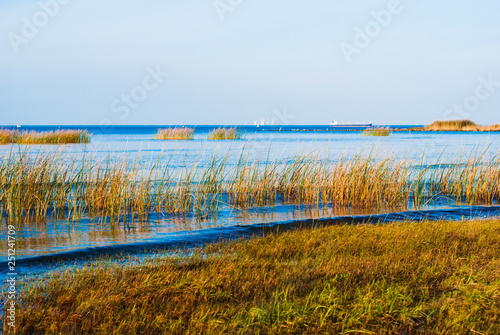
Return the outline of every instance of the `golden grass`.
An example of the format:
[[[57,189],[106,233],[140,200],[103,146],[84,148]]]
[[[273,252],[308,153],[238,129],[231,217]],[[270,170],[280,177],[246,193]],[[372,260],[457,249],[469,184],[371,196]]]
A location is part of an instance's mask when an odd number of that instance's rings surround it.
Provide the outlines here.
[[[180,170],[172,170],[168,166],[160,164],[161,157],[150,164],[142,164],[140,156],[133,160],[126,157],[116,160],[96,160],[90,155],[78,160],[60,153],[31,153],[27,152],[14,152],[0,160],[0,215],[5,215],[13,224],[33,220],[43,223],[51,212],[64,213],[69,221],[79,221],[83,215],[93,218],[107,216],[112,221],[128,223],[136,218],[147,219],[149,213],[179,214],[194,213],[198,218],[215,216],[223,206],[233,206],[243,208],[281,203],[314,205],[318,206],[329,204],[339,207],[352,207],[371,209],[409,208],[410,202],[414,208],[420,208],[430,198],[441,195],[460,203],[475,204],[495,204],[500,196],[500,158],[487,160],[483,157],[471,158],[466,163],[439,164],[420,170],[415,168],[415,162],[390,158],[376,158],[372,156],[357,156],[348,159],[340,157],[336,162],[312,155],[298,156],[269,163],[258,161],[249,162],[243,151],[239,161],[232,165],[227,163],[227,156],[219,158],[215,156],[202,168],[197,168],[197,162]]]
[[[87,131],[81,130],[61,130],[44,132],[28,131],[21,131],[21,132],[3,129],[0,129],[0,144],[16,143],[17,144],[63,144],[86,143],[90,143],[90,135]]]
[[[388,136],[391,134],[391,130],[388,128],[375,128],[373,129],[369,129],[365,130],[362,134],[364,136]]]
[[[159,129],[156,135],[155,134],[155,139],[162,140],[192,140],[194,136],[194,128],[167,128],[165,129]]]
[[[20,334],[55,333],[114,334],[272,334],[276,333],[311,334],[499,334],[500,327],[500,220],[485,221],[397,223],[382,225],[337,226],[298,230],[243,242],[234,242],[210,245],[192,255],[180,258],[167,255],[135,265],[114,265],[105,259],[86,267],[53,274],[21,293],[16,318],[16,331]],[[4,333],[9,334],[7,323],[4,318]]]
[[[451,121],[436,121],[430,125],[419,130],[436,131],[500,131],[500,124],[493,125],[487,126],[480,126],[473,122],[469,120],[455,120]]]
[[[0,144],[5,144],[12,143],[13,141],[14,135],[14,131],[9,130],[5,129],[0,129]]]
[[[213,130],[209,133],[208,138],[210,140],[238,140],[242,138],[242,135],[237,128],[233,127],[235,128],[218,128]]]
[[[500,124],[496,124],[488,126],[484,126],[483,125],[482,130],[487,131],[500,131]]]

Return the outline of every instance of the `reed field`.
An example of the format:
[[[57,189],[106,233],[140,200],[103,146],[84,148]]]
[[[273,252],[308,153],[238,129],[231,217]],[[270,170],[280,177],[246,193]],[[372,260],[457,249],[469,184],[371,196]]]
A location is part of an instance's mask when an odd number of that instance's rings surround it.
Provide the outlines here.
[[[244,151],[237,162],[229,164],[226,156],[220,157],[215,156],[202,168],[198,168],[196,162],[184,168],[173,170],[166,164],[161,165],[161,156],[149,164],[139,163],[141,158],[97,159],[90,153],[78,159],[59,152],[12,152],[0,159],[0,218],[12,223],[43,222],[62,215],[70,222],[78,221],[85,217],[96,218],[105,217],[113,222],[121,222],[126,225],[138,220],[147,221],[149,213],[181,215],[192,214],[199,218],[216,217],[221,208],[246,208],[279,204],[304,204],[317,207],[330,204],[337,207],[373,209],[412,208],[417,209],[439,196],[449,198],[451,202],[462,204],[496,204],[500,195],[500,157],[487,160],[484,156],[440,164],[421,167],[418,162],[400,159],[358,155],[351,158],[339,157],[335,160],[328,160],[316,154],[291,157],[273,162],[250,161]]]
[[[450,121],[435,121],[430,125],[419,130],[436,131],[500,131],[500,124],[493,125],[487,126],[480,126],[473,122],[469,120],[454,120]]]
[[[14,132],[9,130],[4,129],[0,129],[0,144],[5,144],[12,143],[13,139],[13,136]]]
[[[237,128],[233,127],[234,128],[218,128],[213,130],[209,133],[208,138],[210,140],[238,140],[243,138],[241,137],[243,137],[241,133]]]
[[[388,136],[391,134],[391,130],[387,128],[377,128],[373,129],[368,129],[364,131],[363,131],[362,135],[365,136]]]
[[[168,128],[164,129],[159,129],[157,133],[154,138],[158,140],[192,140],[194,137],[194,133],[195,129],[193,128]]]
[[[11,143],[20,144],[65,144],[88,143],[90,142],[90,135],[87,131],[81,130],[60,130],[44,132],[28,131],[15,131],[3,129],[0,129],[0,144],[7,144]]]
[[[496,131],[494,132],[500,131],[500,124],[493,124],[495,125],[483,126],[482,129],[484,131]]]
[[[130,265],[117,264],[105,259],[77,268],[51,274],[20,291],[16,328],[18,334],[62,333],[109,334],[218,334],[283,333],[304,334],[499,334],[500,327],[500,220],[454,222],[409,222],[379,225],[337,226],[306,228],[244,241],[228,242],[207,246],[186,255],[181,249],[176,257],[168,254]],[[10,330],[4,320],[5,334]]]

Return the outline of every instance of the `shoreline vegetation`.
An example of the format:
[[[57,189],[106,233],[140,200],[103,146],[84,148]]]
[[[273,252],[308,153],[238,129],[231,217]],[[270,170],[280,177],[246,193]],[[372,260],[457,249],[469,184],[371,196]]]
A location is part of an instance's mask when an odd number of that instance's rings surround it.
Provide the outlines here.
[[[239,140],[243,138],[243,136],[241,132],[235,127],[231,128],[226,128],[220,127],[222,128],[218,128],[211,131],[208,136],[208,140]]]
[[[17,333],[153,334],[274,333],[361,333],[366,334],[461,333],[500,334],[500,265],[500,220],[453,222],[407,222],[377,225],[311,227],[247,240],[208,245],[198,250],[158,253],[155,258],[137,261],[114,262],[105,258],[80,267],[46,275],[41,279],[26,286],[18,296]],[[12,330],[4,319],[5,334]]]
[[[175,127],[177,128],[171,128],[159,129],[157,133],[154,138],[158,140],[192,140],[194,136],[194,133],[195,129],[193,128],[181,128]]]
[[[500,124],[491,125],[487,126],[480,126],[473,122],[469,120],[453,120],[451,121],[436,121],[430,125],[422,129],[425,131],[454,131],[475,132],[479,132],[500,131]]]
[[[391,130],[388,128],[375,128],[371,129],[368,129],[364,131],[363,131],[362,135],[365,136],[379,136],[383,137],[388,136],[391,134]]]
[[[450,121],[434,121],[431,125],[422,127],[396,128],[390,129],[391,132],[405,132],[424,131],[431,132],[440,131],[483,132],[500,132],[500,124],[481,126],[469,120],[454,120]],[[303,129],[297,128],[289,130],[296,132],[358,132],[361,130],[355,129],[347,129],[343,130],[339,129]],[[379,129],[386,129],[384,128],[370,128],[363,131],[363,133],[376,131]],[[279,132],[284,130],[280,129],[273,129],[267,130],[273,132]]]
[[[420,208],[435,197],[445,197],[450,201],[462,204],[496,204],[500,196],[500,156],[488,159],[482,156],[458,157],[456,161],[423,166],[416,161],[379,157],[373,153],[368,156],[358,155],[351,158],[339,157],[331,161],[317,154],[289,157],[268,163],[264,161],[249,161],[248,151],[243,150],[238,161],[228,164],[228,156],[214,156],[200,168],[198,161],[189,166],[173,169],[164,164],[161,156],[147,164],[143,157],[104,158],[96,160],[91,153],[77,159],[61,152],[28,151],[11,153],[0,160],[0,217],[17,224],[28,222],[45,222],[51,217],[62,217],[69,222],[77,222],[84,218],[100,218],[128,226],[137,221],[146,221],[150,213],[173,215],[192,215],[197,219],[216,218],[222,207],[248,208],[279,204],[301,204],[319,207],[323,205],[363,209]]]
[[[159,129],[157,133],[154,137],[154,139],[161,140],[192,140],[194,137],[195,128],[181,128],[177,127],[173,128]],[[242,134],[236,127],[228,128],[220,127],[209,132],[207,139],[210,140],[239,140],[243,138]]]
[[[44,132],[28,131],[17,131],[4,129],[0,129],[0,144],[68,144],[89,143],[91,135],[86,130],[60,130]]]
[[[19,131],[4,129],[0,129],[0,145],[9,144],[66,144],[89,143],[91,135],[87,130],[60,130],[44,132],[30,131]],[[481,126],[469,120],[453,120],[449,121],[435,121],[430,125],[422,127],[398,128],[372,128],[366,129],[360,133],[364,136],[388,136],[393,132],[460,132],[500,132],[500,124]],[[159,129],[156,134],[152,137],[157,140],[193,140],[195,129],[191,127],[170,127]],[[221,127],[209,132],[207,140],[238,140],[243,139],[243,133],[236,127],[229,128]],[[294,132],[360,132],[355,129],[336,130],[326,129],[302,129],[298,128],[288,130]],[[282,132],[282,128],[266,130],[272,132]]]

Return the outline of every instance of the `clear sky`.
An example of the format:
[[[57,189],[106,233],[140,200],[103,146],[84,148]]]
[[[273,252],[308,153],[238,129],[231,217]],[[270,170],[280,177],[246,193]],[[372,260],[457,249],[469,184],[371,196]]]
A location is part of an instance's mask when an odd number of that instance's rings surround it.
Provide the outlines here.
[[[127,0],[18,0],[0,2],[0,124],[228,124],[251,124],[256,120],[274,118],[276,124],[326,124],[335,119],[342,121],[369,121],[379,124],[426,124],[437,119],[471,119],[481,124],[500,123],[500,2],[496,0],[354,0],[176,0]]]

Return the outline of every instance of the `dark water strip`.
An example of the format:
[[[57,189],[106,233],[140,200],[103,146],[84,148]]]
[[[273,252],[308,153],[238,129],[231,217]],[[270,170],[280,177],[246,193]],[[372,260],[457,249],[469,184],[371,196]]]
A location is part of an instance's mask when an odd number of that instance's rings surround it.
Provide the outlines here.
[[[207,244],[266,235],[306,227],[336,225],[340,224],[385,223],[407,221],[423,221],[483,219],[496,217],[500,217],[500,206],[457,206],[453,208],[433,210],[411,211],[372,215],[344,216],[326,218],[284,221],[271,223],[247,225],[237,225],[229,227],[211,228],[198,231],[186,231],[173,234],[167,238],[158,241],[87,248],[72,251],[21,259],[16,261],[16,267],[40,267],[43,263],[60,262],[71,262],[89,260],[104,256],[110,256],[122,254],[133,255],[149,253],[159,251],[201,247]],[[4,272],[7,267],[7,262],[0,262],[0,273]]]

